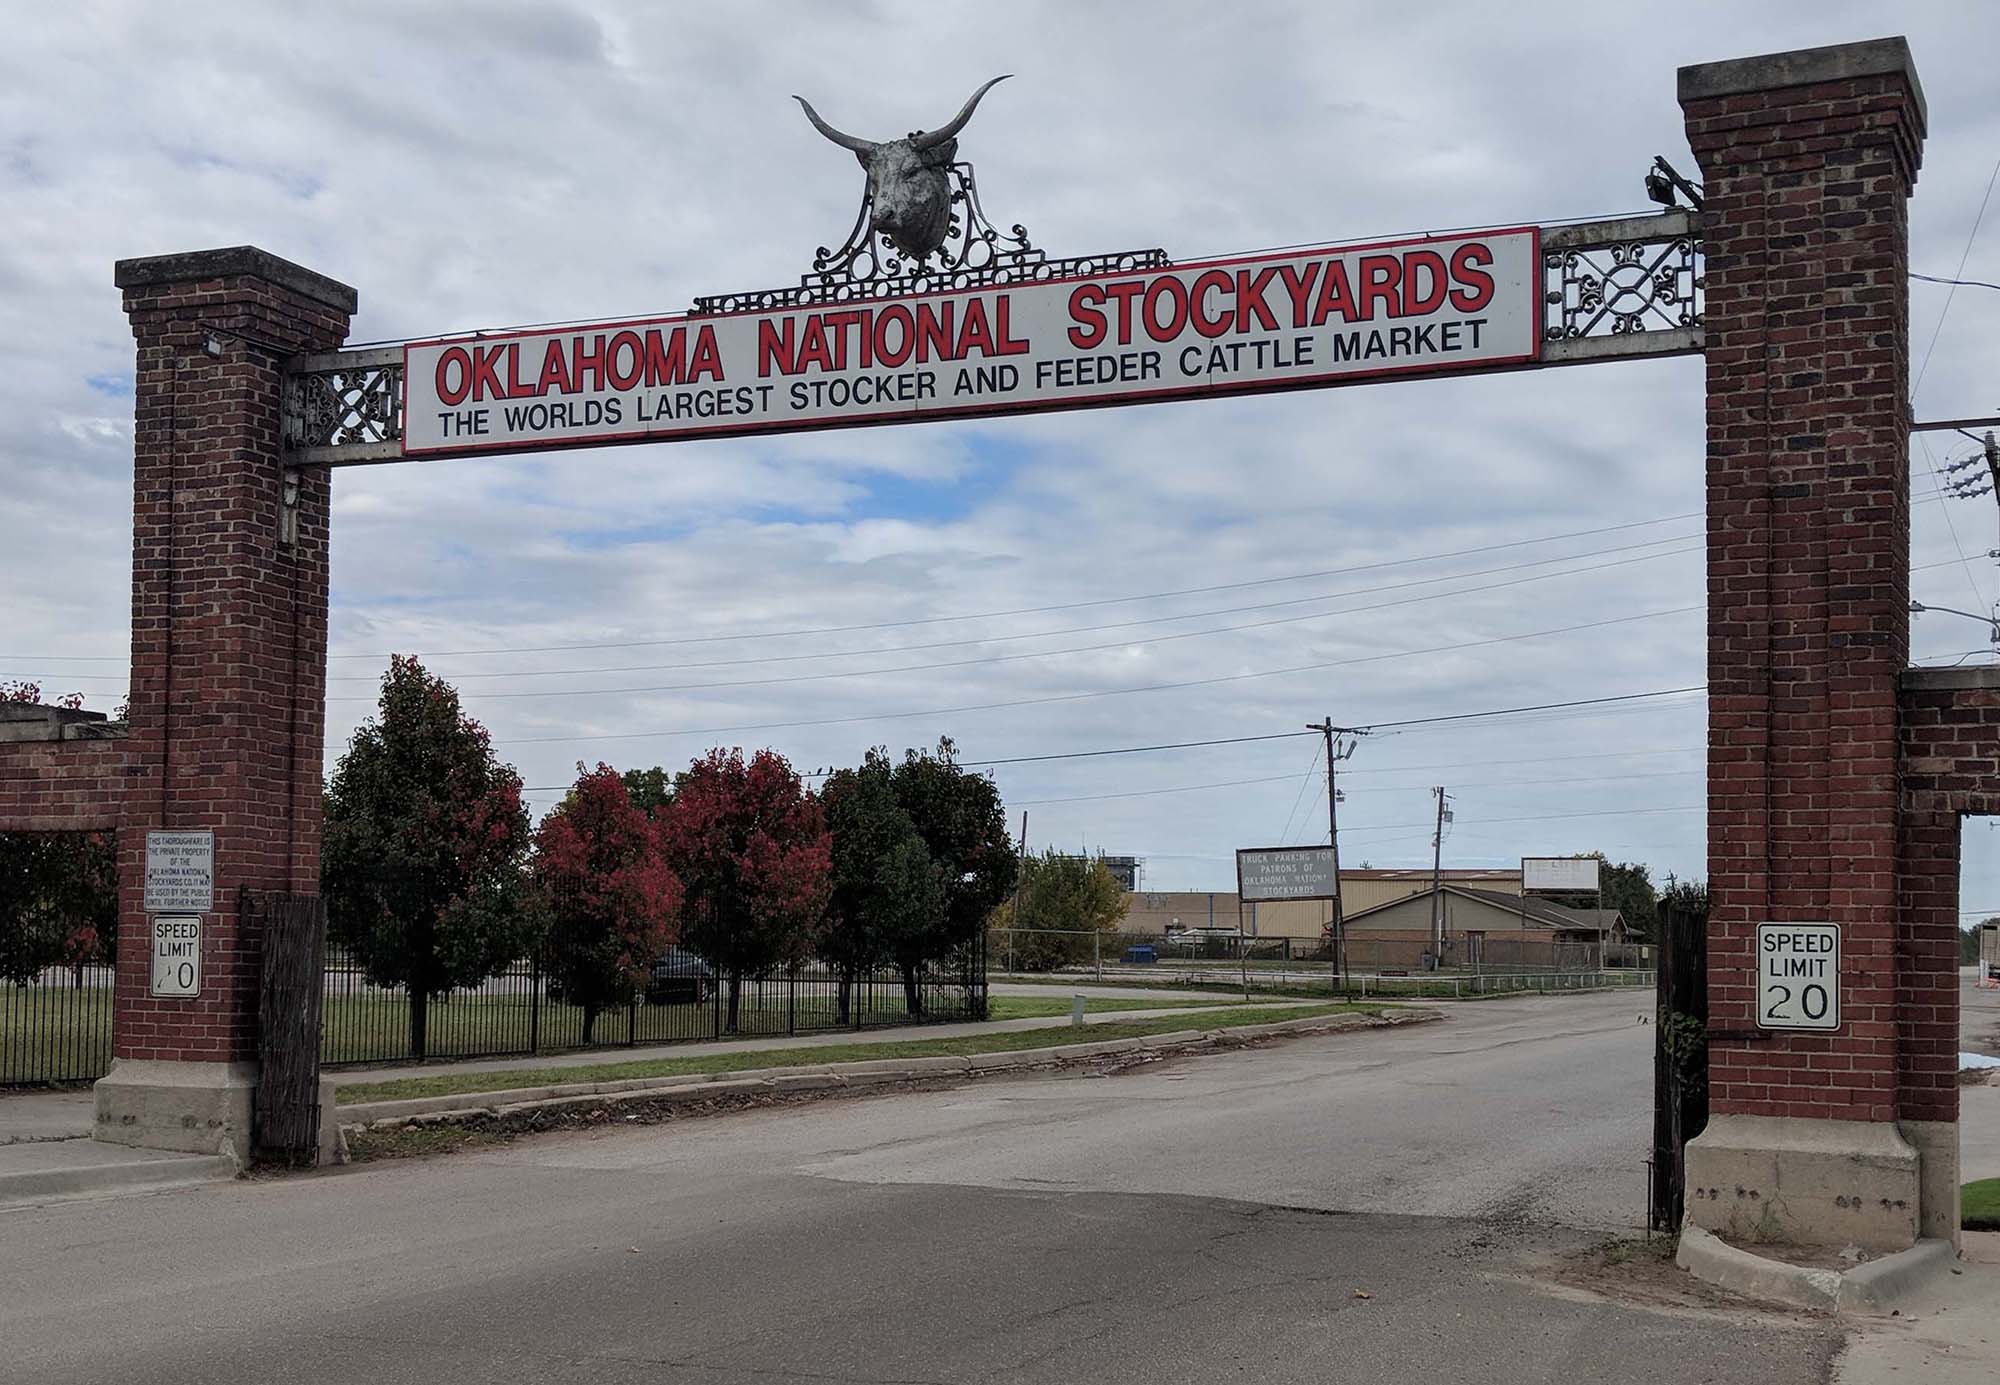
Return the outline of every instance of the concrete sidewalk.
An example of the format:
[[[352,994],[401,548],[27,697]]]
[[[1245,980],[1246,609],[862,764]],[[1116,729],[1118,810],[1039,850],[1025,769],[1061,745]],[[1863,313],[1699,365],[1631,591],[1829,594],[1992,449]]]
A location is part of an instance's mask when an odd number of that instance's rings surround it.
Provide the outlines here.
[[[36,1090],[0,1095],[0,1149],[17,1144],[88,1137],[93,1132],[94,1098],[90,1088],[46,1091]]]
[[[693,1041],[662,1045],[603,1048],[482,1060],[442,1060],[416,1065],[344,1069],[327,1073],[340,1087],[452,1072],[534,1070],[773,1050],[944,1039],[1016,1031],[1069,1028],[1072,1020],[1066,1015],[1009,1020],[904,1026],[879,1029],[717,1041]],[[1169,1017],[1191,1017],[1244,1007],[1218,1000],[1218,1005],[1086,1012],[1086,1026]],[[1247,1008],[1289,1009],[1326,1002],[1258,999]]]

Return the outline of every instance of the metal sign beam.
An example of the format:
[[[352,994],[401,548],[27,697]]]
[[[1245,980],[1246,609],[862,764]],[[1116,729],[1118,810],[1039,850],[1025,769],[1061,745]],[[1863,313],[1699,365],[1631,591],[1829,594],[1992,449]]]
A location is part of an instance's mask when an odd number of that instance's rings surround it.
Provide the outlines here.
[[[484,333],[295,358],[288,363],[285,398],[286,461],[293,466],[369,464],[484,451],[526,452],[609,442],[868,424],[1332,385],[1408,371],[1470,372],[1691,354],[1703,350],[1700,214],[1675,211],[1520,231],[1447,234],[1380,246],[1340,247],[1175,267],[1159,255],[1053,262],[940,291],[866,298],[880,307],[801,299],[658,321],[565,329],[552,333]],[[874,347],[910,354],[912,334],[951,320],[946,307],[965,309],[951,331],[976,353],[964,363],[998,377],[1021,360],[1037,367],[1020,385],[962,405],[941,395],[950,385],[909,371],[902,396],[872,394],[869,403],[792,402],[790,415],[735,424],[712,416],[664,426],[657,411],[670,394],[630,387],[619,417],[655,420],[630,432],[556,399],[584,399],[586,371],[601,402],[625,364],[634,380],[657,374],[674,384],[725,378],[719,357],[739,362],[723,402],[776,412],[769,367],[804,373],[817,331],[830,322],[862,343],[875,322]],[[1487,335],[1515,332],[1521,344],[1463,352],[1448,359],[1373,362],[1356,355],[1388,330],[1369,328],[1372,294],[1405,291],[1389,281],[1410,275],[1404,306],[1447,318],[1436,330],[1457,332],[1474,310],[1454,314],[1447,289],[1478,283],[1483,261],[1452,258],[1470,244],[1492,254],[1493,272],[1528,276],[1501,285],[1498,320],[1479,319]],[[480,402],[488,385],[499,400],[532,398],[527,406],[481,408],[463,436],[435,436],[455,398]],[[411,437],[409,361],[422,361],[423,436]],[[1360,326],[1327,327],[1327,304],[1349,308],[1358,293]],[[1531,245],[1539,262],[1525,272],[1504,270],[1512,244]],[[1122,315],[1135,340],[1091,332]],[[1312,295],[1313,327],[1301,337],[1270,327],[1306,320]],[[1224,376],[1220,359],[1197,353],[1234,346],[1237,364]],[[1104,390],[1076,386],[1076,377],[1101,377],[1112,366]],[[1299,357],[1285,348],[1308,338],[1323,344]],[[1526,328],[1508,327],[1507,311],[1531,315]],[[757,384],[741,384],[755,351]],[[887,369],[857,345],[864,366]]]

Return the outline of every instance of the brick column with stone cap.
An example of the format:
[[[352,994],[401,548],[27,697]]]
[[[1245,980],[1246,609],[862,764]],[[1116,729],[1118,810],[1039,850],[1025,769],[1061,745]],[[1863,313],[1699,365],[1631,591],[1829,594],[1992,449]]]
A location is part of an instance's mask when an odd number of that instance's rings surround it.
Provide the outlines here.
[[[1707,419],[1710,1128],[1688,1150],[1688,1217],[1699,1226],[1739,1236],[1901,1250],[1917,1237],[1919,1156],[1899,1129],[1897,871],[1898,680],[1908,660],[1908,427],[1907,212],[1925,133],[1925,106],[1907,44],[1898,38],[1682,68],[1678,91],[1705,192]],[[1840,1028],[1812,1033],[1759,1028],[1757,924],[1812,921],[1841,927]]]
[[[245,893],[317,894],[328,601],[328,477],[324,469],[287,476],[282,453],[282,367],[286,356],[339,348],[356,305],[355,290],[253,247],[119,261],[115,275],[136,340],[131,688],[112,1072],[97,1084],[97,1137],[138,1145],[245,1153],[255,1069],[260,940]],[[188,999],[151,995],[149,921],[143,898],[146,833],[152,830],[213,832],[215,904],[202,918],[200,994]]]

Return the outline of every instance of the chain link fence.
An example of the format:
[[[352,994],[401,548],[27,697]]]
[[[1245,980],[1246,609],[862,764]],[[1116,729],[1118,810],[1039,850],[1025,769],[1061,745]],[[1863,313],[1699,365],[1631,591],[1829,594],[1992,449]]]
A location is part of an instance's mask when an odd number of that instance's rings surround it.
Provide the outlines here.
[[[1176,933],[995,929],[989,934],[988,953],[996,973],[1013,976],[1083,977],[1137,983],[1260,987],[1329,986],[1344,974],[1347,988],[1361,995],[1422,994],[1487,994],[1515,990],[1651,985],[1651,947],[1536,935],[1519,938],[1477,934],[1449,936],[1440,955],[1425,935],[1349,936],[1340,957],[1329,939],[1243,935],[1232,929],[1197,929]]]

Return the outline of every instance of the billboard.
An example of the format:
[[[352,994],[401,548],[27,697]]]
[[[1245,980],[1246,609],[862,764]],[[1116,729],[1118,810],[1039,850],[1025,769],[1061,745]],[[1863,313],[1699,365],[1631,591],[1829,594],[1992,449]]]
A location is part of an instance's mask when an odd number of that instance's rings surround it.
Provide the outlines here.
[[[1600,890],[1600,860],[1595,857],[1555,857],[1551,858],[1522,858],[1522,879],[1524,893],[1594,893]]]
[[[1236,852],[1239,901],[1249,903],[1295,900],[1326,900],[1336,898],[1337,884],[1332,847],[1267,848],[1240,849]]]
[[[1483,369],[1534,361],[1541,345],[1539,230],[1518,228],[1352,246],[1270,253],[1177,266],[775,310],[666,317],[411,342],[405,348],[403,453],[412,457],[797,430],[1082,407],[1329,385],[1407,373]]]

